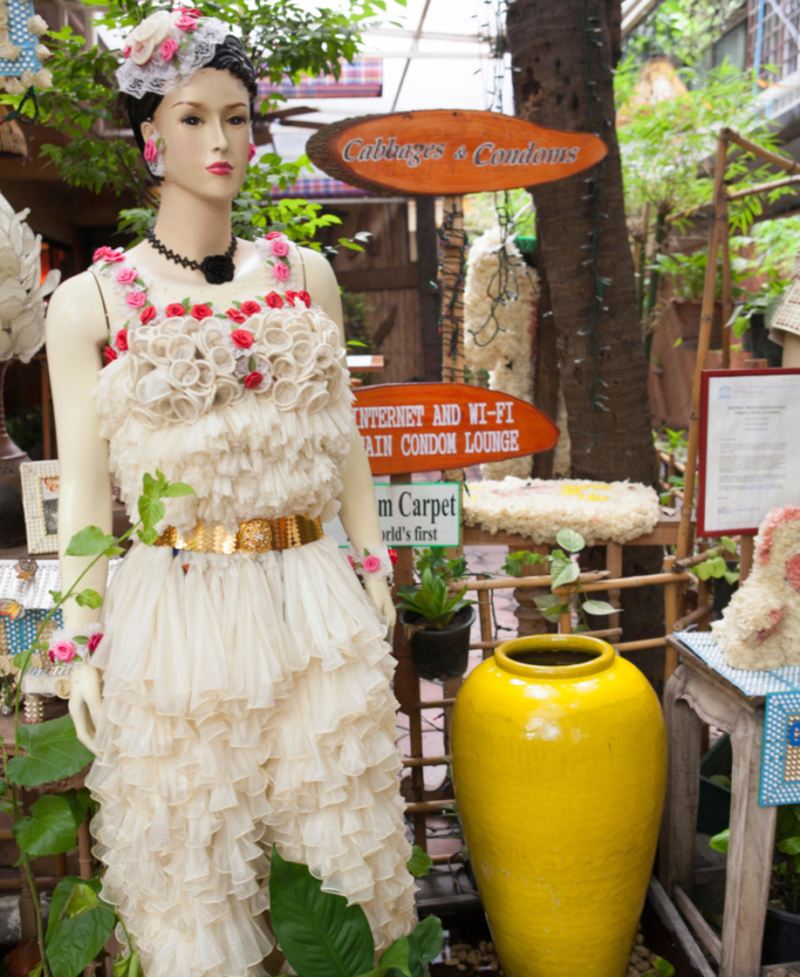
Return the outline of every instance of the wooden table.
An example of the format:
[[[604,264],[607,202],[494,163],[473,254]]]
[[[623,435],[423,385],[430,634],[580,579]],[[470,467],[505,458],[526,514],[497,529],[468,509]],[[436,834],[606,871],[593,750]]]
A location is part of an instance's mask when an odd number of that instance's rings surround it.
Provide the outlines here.
[[[760,960],[773,857],[776,808],[758,806],[760,782],[765,699],[764,695],[747,695],[689,649],[676,636],[668,636],[669,643],[681,654],[683,660],[666,685],[664,703],[669,745],[668,785],[660,840],[659,875],[661,883],[719,965],[719,977],[757,977],[761,973]],[[731,817],[722,939],[718,938],[690,899],[694,882],[693,855],[699,802],[701,735],[704,722],[730,733],[733,756]]]

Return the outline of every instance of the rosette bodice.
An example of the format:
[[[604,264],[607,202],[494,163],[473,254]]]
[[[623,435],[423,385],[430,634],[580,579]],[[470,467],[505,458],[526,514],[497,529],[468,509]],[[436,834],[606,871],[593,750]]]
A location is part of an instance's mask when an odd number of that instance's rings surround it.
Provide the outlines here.
[[[255,274],[218,286],[149,280],[123,252],[104,248],[96,252],[93,269],[102,290],[109,319],[109,340],[95,395],[102,435],[109,441],[111,474],[134,521],[144,472],[162,471],[169,479],[187,482],[196,494],[166,501],[165,525],[173,525],[183,534],[198,525],[222,525],[233,533],[241,521],[298,514],[330,520],[338,509],[339,469],[355,431],[344,351],[336,323],[297,286],[301,257],[284,235],[272,235],[256,244],[264,263]]]

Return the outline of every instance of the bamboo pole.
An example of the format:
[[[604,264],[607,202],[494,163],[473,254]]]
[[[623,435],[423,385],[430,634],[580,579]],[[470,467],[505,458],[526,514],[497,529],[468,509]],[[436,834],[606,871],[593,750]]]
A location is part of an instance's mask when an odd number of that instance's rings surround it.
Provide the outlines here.
[[[675,621],[678,615],[678,582],[665,585],[664,592],[665,624],[666,634],[669,635],[673,633]],[[665,659],[665,683],[677,668],[678,664],[677,650],[668,644]],[[664,561],[667,571],[671,571],[675,561],[675,556],[667,556]]]
[[[733,312],[731,263],[730,254],[730,231],[727,196],[723,185],[721,204],[722,214],[720,230],[721,240],[722,275],[722,363],[723,369],[730,369],[731,327],[727,326]]]
[[[709,617],[713,608],[712,602],[703,602],[694,611],[676,620],[673,626],[673,632],[685,630],[691,624],[703,621]]]
[[[545,588],[551,586],[552,578],[550,574],[537,576],[517,577],[505,577],[494,580],[488,579],[474,579],[466,582],[467,591],[477,591],[523,587],[530,587]],[[608,571],[594,571],[582,573],[579,579],[581,583],[589,583],[609,577]],[[455,592],[460,591],[466,585],[463,580],[452,584],[450,589]]]
[[[682,558],[689,554],[692,543],[692,512],[694,500],[694,484],[697,465],[702,374],[709,348],[714,307],[717,259],[725,212],[723,196],[728,144],[725,134],[728,130],[723,130],[718,141],[714,183],[715,218],[709,236],[709,243],[696,366],[694,378],[690,419],[689,438],[685,471],[684,497],[678,534],[677,557]]]
[[[436,766],[445,764],[450,762],[450,755],[440,755],[442,756],[405,758],[402,762],[404,767]]]
[[[617,643],[612,646],[619,652],[625,652],[637,650],[646,650],[663,646],[667,643],[665,637],[660,638],[646,639],[628,642]]]
[[[581,574],[580,578],[571,584],[556,588],[554,592],[559,595],[578,592],[578,581],[585,592],[597,592],[609,589],[629,589],[641,586],[654,586],[674,581],[689,581],[694,578],[688,573],[663,572],[656,574],[617,578],[609,578],[606,570],[597,572]],[[539,577],[526,577],[522,578],[506,577],[493,580],[480,580],[466,583],[467,591],[478,590],[511,589],[521,587],[534,587],[539,588],[552,586],[552,580],[550,575]],[[464,589],[463,581],[455,590]]]
[[[750,196],[771,192],[772,190],[787,186],[800,184],[800,174],[787,177],[756,185],[737,191],[729,191],[726,195],[728,201],[732,201],[746,198]]]
[[[766,149],[759,144],[741,135],[737,132],[729,128],[723,128],[719,135],[720,141],[735,144],[767,162],[791,174],[800,174],[800,165],[790,158]]]

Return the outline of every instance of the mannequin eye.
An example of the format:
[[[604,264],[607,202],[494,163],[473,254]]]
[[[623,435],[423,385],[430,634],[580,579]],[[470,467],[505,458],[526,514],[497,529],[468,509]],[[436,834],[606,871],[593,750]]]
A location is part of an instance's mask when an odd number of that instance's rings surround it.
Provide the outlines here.
[[[228,123],[236,126],[247,125],[250,119],[240,115],[230,117]]]
[[[200,124],[202,120],[196,115],[190,115],[181,119],[181,123],[189,126],[196,126]]]

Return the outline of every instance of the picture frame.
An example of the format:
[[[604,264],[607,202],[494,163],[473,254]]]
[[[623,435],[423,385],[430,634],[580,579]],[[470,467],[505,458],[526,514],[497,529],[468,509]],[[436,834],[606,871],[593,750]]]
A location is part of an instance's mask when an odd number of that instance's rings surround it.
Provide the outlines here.
[[[58,524],[59,462],[54,460],[21,463],[20,467],[27,538],[28,551],[33,554],[58,552]]]

